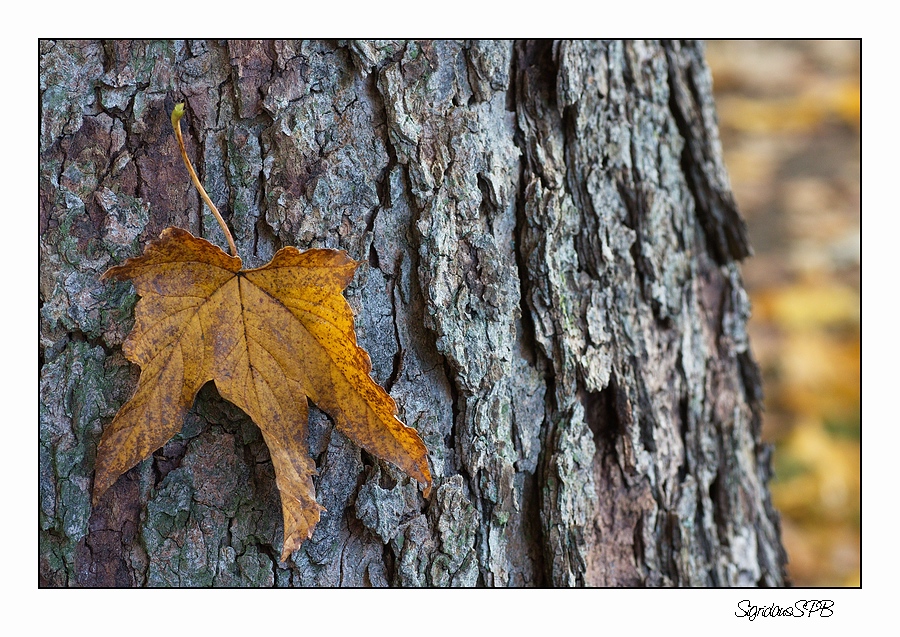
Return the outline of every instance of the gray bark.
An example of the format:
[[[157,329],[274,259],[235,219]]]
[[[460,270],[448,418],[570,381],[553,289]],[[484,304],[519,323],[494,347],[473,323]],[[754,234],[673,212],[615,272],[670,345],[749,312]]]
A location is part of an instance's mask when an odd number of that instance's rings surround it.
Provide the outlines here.
[[[702,44],[671,42],[406,42],[42,41],[40,48],[40,583],[45,586],[578,586],[783,586],[785,558],[767,488],[770,455],[760,440],[761,386],[745,330],[750,308],[736,262],[750,253],[724,170]],[[311,409],[310,449],[318,467],[317,499],[327,509],[310,540],[285,563],[278,563],[283,523],[272,465],[258,428],[209,384],[201,391],[181,433],[126,475],[91,509],[93,466],[99,434],[134,390],[139,370],[120,353],[137,301],[131,284],[99,282],[105,269],[137,254],[167,226],[179,226],[225,247],[225,238],[187,180],[168,121],[171,107],[183,98],[188,153],[229,224],[246,267],[262,266],[282,246],[342,248],[364,264],[345,294],[357,317],[358,340],[372,357],[374,378],[396,399],[402,421],[418,430],[429,450],[436,488],[428,501],[399,469],[367,454],[333,429],[326,415]]]

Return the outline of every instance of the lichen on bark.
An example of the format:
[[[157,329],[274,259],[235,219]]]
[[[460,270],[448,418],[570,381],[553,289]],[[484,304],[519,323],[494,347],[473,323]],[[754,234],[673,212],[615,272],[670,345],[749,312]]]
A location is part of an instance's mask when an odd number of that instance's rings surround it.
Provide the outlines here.
[[[349,41],[42,41],[40,67],[40,578],[46,586],[289,586],[778,585],[785,582],[777,519],[767,495],[768,456],[759,439],[759,384],[744,330],[749,310],[737,263],[749,251],[722,164],[702,44],[677,42]],[[309,445],[319,471],[315,487],[325,511],[313,537],[282,564],[280,510],[271,462],[256,426],[208,385],[201,392],[179,435],[119,480],[93,511],[88,504],[98,435],[133,389],[138,374],[119,352],[133,321],[134,292],[129,284],[101,284],[98,276],[174,224],[224,246],[221,230],[191,189],[169,128],[168,111],[183,98],[188,152],[215,204],[224,212],[246,265],[261,266],[282,246],[343,248],[365,264],[347,291],[361,345],[371,353],[374,378],[389,390],[405,423],[416,428],[428,447],[436,488],[427,502],[401,471],[362,452],[311,408]]]

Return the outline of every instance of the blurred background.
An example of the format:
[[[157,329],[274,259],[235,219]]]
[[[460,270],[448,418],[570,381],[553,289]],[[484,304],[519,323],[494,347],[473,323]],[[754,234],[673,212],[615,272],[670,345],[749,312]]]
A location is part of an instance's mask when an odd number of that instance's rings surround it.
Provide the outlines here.
[[[772,499],[780,512],[790,580],[796,586],[856,586],[860,585],[860,41],[707,41],[707,55],[712,72],[724,155],[739,208],[747,222],[755,255],[742,264],[744,281],[752,300],[751,345],[762,370],[765,390],[764,439],[775,445]]]

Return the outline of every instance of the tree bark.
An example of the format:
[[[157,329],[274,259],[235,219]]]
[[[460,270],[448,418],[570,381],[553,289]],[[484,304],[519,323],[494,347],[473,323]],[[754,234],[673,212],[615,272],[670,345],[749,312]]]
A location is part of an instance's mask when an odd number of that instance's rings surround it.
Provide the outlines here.
[[[781,586],[786,582],[778,519],[768,496],[769,450],[760,440],[761,384],[745,331],[750,308],[737,263],[751,252],[724,171],[702,44],[673,42],[549,42],[42,41],[40,47],[40,583],[45,586]],[[224,236],[188,181],[168,119],[173,105],[184,99],[186,143],[201,179],[228,222],[246,267],[262,266],[282,246],[341,248],[365,262],[345,295],[356,313],[358,340],[372,357],[374,378],[396,399],[402,421],[418,430],[428,448],[435,485],[429,501],[402,471],[361,451],[312,408],[310,450],[316,461],[318,501],[326,508],[312,538],[281,564],[282,512],[267,449],[255,424],[208,385],[201,391],[179,435],[121,478],[93,510],[90,504],[95,453],[101,432],[134,390],[139,370],[120,353],[137,301],[131,284],[98,281],[105,269],[137,254],[167,226],[179,226],[225,247]]]

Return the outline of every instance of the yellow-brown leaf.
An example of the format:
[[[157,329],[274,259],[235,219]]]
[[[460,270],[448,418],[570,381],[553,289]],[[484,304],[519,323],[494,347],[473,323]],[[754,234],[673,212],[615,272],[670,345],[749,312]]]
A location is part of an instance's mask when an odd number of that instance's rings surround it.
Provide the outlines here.
[[[186,413],[202,385],[213,379],[221,395],[245,411],[260,428],[272,457],[285,518],[283,561],[311,535],[320,513],[311,478],[317,472],[307,450],[307,397],[332,417],[339,430],[364,449],[394,464],[425,485],[427,497],[431,484],[426,447],[416,432],[396,419],[396,404],[370,376],[371,362],[366,352],[356,344],[352,311],[341,294],[360,264],[341,251],[318,249],[301,252],[290,246],[279,251],[265,267],[243,271],[240,259],[181,229],[168,228],[137,257],[107,271],[102,278],[131,279],[141,299],[135,308],[135,326],[123,347],[126,357],[143,368],[136,393],[104,431],[98,448],[94,492],[95,504],[118,477],[168,441],[181,427]]]

